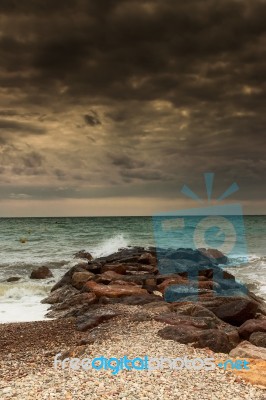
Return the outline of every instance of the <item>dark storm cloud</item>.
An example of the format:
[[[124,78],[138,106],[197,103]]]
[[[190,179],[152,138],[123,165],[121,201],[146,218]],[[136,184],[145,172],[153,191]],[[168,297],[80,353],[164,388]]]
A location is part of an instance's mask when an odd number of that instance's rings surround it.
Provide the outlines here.
[[[0,134],[7,132],[5,131],[12,132],[21,132],[24,134],[39,134],[41,135],[46,133],[46,131],[44,128],[35,126],[30,124],[17,122],[15,121],[4,120],[0,120]]]
[[[100,125],[101,125],[101,122],[97,113],[98,112],[93,111],[89,111],[91,112],[85,115],[84,114],[84,119],[87,125],[93,126]]]
[[[81,164],[81,151],[87,146],[97,162],[104,165],[115,181],[141,183],[167,181],[194,180],[193,174],[212,170],[244,182],[244,176],[247,180],[245,196],[262,198],[262,188],[258,189],[265,172],[264,157],[266,116],[265,112],[266,90],[265,78],[266,62],[266,2],[262,0],[190,0],[183,2],[172,0],[137,1],[115,0],[59,0],[35,1],[2,0],[0,5],[1,21],[0,50],[1,65],[0,78],[0,143],[5,143],[9,138],[37,136],[54,131],[53,142],[59,133],[67,155],[74,154],[74,174],[79,182],[86,178],[76,170],[92,167]],[[52,166],[51,175],[67,180],[69,164]],[[83,146],[74,143],[79,133],[86,141]],[[89,127],[94,127],[98,134],[87,136]],[[36,108],[40,117],[29,116],[32,108]],[[55,121],[61,121],[63,127],[58,131],[54,127]],[[73,121],[72,141],[68,143]],[[164,195],[170,195],[169,186]],[[27,115],[22,123],[22,114]],[[61,159],[70,159],[62,154]],[[81,117],[86,126],[80,124]],[[66,113],[73,109],[71,116]]]

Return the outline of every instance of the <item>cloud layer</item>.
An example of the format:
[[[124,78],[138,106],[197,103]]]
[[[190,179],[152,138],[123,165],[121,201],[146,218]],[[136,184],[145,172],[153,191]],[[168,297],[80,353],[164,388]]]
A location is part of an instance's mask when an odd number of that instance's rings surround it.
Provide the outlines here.
[[[265,112],[266,28],[265,22],[266,4],[265,0],[189,0],[183,3],[172,0],[135,1],[117,0],[60,0],[34,1],[2,0],[0,6],[0,154],[1,198],[21,201],[63,199],[112,199],[120,197],[132,198],[131,204],[122,213],[132,214],[135,200],[150,197],[152,201],[179,198],[180,187],[186,182],[203,196],[204,190],[201,174],[210,171],[217,172],[217,196],[233,181],[237,181],[241,189],[238,196],[247,206],[247,212],[266,212],[262,204],[265,197],[265,136],[266,116]],[[105,209],[99,209],[99,214],[105,213]]]

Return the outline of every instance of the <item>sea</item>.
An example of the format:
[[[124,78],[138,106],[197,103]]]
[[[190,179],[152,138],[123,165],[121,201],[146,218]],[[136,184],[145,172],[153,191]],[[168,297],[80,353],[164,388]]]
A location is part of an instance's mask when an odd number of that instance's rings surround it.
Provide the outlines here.
[[[0,218],[0,323],[11,322],[32,321],[45,319],[48,306],[39,302],[50,293],[52,287],[70,267],[76,264],[78,260],[74,258],[74,254],[81,250],[85,250],[91,253],[93,257],[105,256],[114,252],[121,248],[136,246],[150,247],[158,245],[152,217],[51,217],[47,218]],[[246,247],[243,251],[247,257],[245,264],[238,262],[244,254],[237,253],[230,254],[229,265],[224,267],[234,274],[238,280],[245,284],[254,292],[266,300],[266,216],[244,216],[244,223]],[[33,280],[29,278],[31,271],[43,265],[49,266],[54,277],[43,280]],[[198,222],[197,218],[191,218],[188,226],[191,231],[196,230]],[[19,277],[20,281],[12,282],[6,282],[9,277]],[[230,241],[230,234],[227,240],[225,234],[225,240]],[[192,247],[189,242],[187,247]]]

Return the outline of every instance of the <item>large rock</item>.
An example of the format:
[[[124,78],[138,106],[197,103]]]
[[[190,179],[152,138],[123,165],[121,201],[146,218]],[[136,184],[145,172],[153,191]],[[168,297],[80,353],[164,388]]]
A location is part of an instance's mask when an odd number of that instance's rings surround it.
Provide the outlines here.
[[[183,326],[169,326],[162,329],[158,331],[159,336],[163,338],[163,339],[172,340],[185,344],[192,343],[194,347],[204,348],[208,348],[215,352],[228,353],[232,348],[232,347],[226,334],[216,329],[210,329],[202,330],[194,328],[188,324]]]
[[[102,323],[119,315],[119,313],[109,310],[105,310],[104,308],[102,309],[97,309],[94,311],[88,312],[84,315],[80,317],[77,318],[77,330],[82,331],[86,331],[95,327]]]
[[[42,266],[36,269],[35,269],[31,272],[30,279],[44,279],[48,278],[53,277],[53,275],[50,269],[46,266]]]
[[[219,296],[200,296],[196,297],[194,296],[190,296],[185,300],[189,301],[193,300],[199,304],[210,310],[219,318],[224,321],[236,326],[242,325],[245,321],[249,319],[253,319],[258,309],[258,303],[246,296],[233,297]]]
[[[163,293],[164,293],[165,289],[170,286],[175,284],[175,285],[179,284],[183,285],[187,285],[188,284],[188,280],[178,275],[170,278],[165,279],[163,282],[158,285],[158,289]]]
[[[87,290],[91,291],[96,294],[97,297],[103,297],[101,296],[112,297],[117,298],[118,297],[134,295],[143,295],[148,293],[146,290],[136,286],[128,285],[109,285],[97,284],[96,282],[92,281],[88,281],[84,286]]]
[[[195,317],[189,316],[179,315],[176,313],[171,312],[173,313],[167,312],[169,313],[162,314],[155,317],[155,321],[163,322],[170,325],[183,326],[190,326],[194,328],[201,329],[214,329],[218,326],[217,325],[216,321],[209,317]]]
[[[253,332],[249,338],[249,341],[254,345],[258,347],[261,347],[266,348],[266,332]]]
[[[211,259],[212,259],[218,264],[226,264],[228,261],[228,257],[223,254],[223,253],[216,249],[210,249],[212,248],[207,249],[205,248],[202,248],[198,249],[200,252]]]
[[[49,294],[50,295],[42,300],[41,299],[41,303],[48,304],[53,304],[60,303],[64,301],[71,296],[79,293],[79,291],[73,287],[69,285],[65,285],[55,290]]]
[[[79,292],[67,297],[63,302],[57,303],[52,306],[52,308],[54,311],[70,309],[70,308],[82,305],[84,304],[89,305],[93,304],[97,302],[97,298],[95,294],[91,292],[89,293],[79,293]]]
[[[61,287],[71,284],[72,277],[75,272],[82,272],[86,271],[87,264],[81,263],[78,264],[70,268],[58,282],[52,287],[51,292],[56,290]]]
[[[122,274],[120,274],[114,271],[109,270],[101,274],[96,276],[95,281],[98,283],[108,284],[108,283],[124,279],[124,275]]]
[[[248,341],[242,341],[237,347],[230,351],[229,355],[232,357],[243,358],[261,359],[265,361],[266,361],[266,348],[260,347],[258,347],[252,344]]]
[[[82,272],[75,272],[72,276],[71,284],[78,289],[81,289],[85,283],[89,280],[93,279],[95,276],[92,272],[86,271]]]
[[[5,281],[8,282],[15,282],[20,280],[22,278],[18,277],[10,277]]]
[[[75,258],[88,259],[86,260],[91,261],[93,259],[92,255],[88,252],[84,251],[86,250],[82,250],[78,252],[74,255]]]
[[[119,274],[125,274],[127,269],[127,265],[122,263],[114,263],[112,264],[105,264],[102,268],[102,272],[111,271],[115,272]]]
[[[241,337],[247,340],[248,340],[251,334],[255,332],[266,332],[266,319],[251,319],[249,320],[248,320],[241,325],[238,330]]]
[[[143,294],[141,295],[133,295],[116,298],[112,298],[104,296],[99,299],[99,303],[104,304],[114,304],[119,303],[129,305],[145,305],[150,303],[154,303],[165,304],[162,297],[152,294]]]
[[[156,257],[151,254],[151,253],[146,252],[144,253],[139,257],[138,261],[143,264],[146,264],[155,266],[157,262]]]

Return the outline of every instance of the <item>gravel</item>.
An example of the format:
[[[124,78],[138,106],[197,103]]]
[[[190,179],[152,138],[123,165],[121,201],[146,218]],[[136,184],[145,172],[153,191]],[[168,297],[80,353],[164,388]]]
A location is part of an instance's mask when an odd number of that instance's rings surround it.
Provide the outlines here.
[[[109,370],[90,370],[54,369],[54,356],[59,352],[82,358],[102,356],[119,358],[127,355],[130,359],[137,356],[164,357],[172,358],[186,356],[190,358],[203,357],[215,357],[217,360],[227,358],[224,354],[215,354],[206,349],[198,349],[171,341],[166,341],[157,336],[157,331],[166,325],[159,322],[142,318],[138,323],[135,317],[140,313],[143,317],[143,308],[139,306],[109,305],[108,308],[121,311],[124,315],[101,325],[89,332],[75,332],[72,320],[43,321],[39,322],[0,325],[1,349],[1,360],[0,399],[40,400],[53,399],[117,399],[126,400],[162,399],[207,400],[238,399],[266,400],[266,391],[244,382],[230,372],[217,368],[213,371],[196,370],[172,370],[168,369],[149,371],[124,370],[115,375]]]

